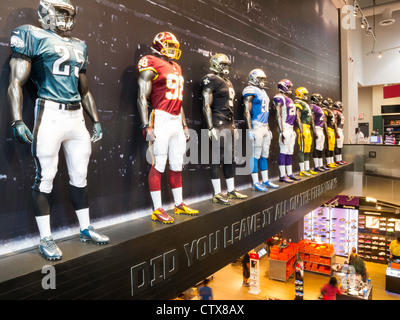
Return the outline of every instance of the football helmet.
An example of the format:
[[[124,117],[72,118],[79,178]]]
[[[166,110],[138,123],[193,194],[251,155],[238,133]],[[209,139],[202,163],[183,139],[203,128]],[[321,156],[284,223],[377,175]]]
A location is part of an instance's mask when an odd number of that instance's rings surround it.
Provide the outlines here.
[[[210,70],[217,73],[225,75],[228,75],[230,72],[229,68],[230,68],[231,63],[229,58],[224,54],[216,54],[211,57],[210,62]]]
[[[282,79],[284,80],[279,81],[277,86],[279,91],[280,92],[288,95],[292,94],[292,90],[293,85],[291,81],[287,79]]]
[[[74,29],[76,11],[70,0],[40,0],[38,11],[39,21],[41,24],[43,29],[49,29],[53,31],[57,29],[63,32],[72,31],[73,27]]]
[[[309,94],[308,90],[304,87],[300,87],[295,90],[295,96],[299,99],[305,101],[309,100],[308,99],[308,94]]]
[[[313,93],[315,94],[312,94],[310,100],[314,103],[318,105],[320,104],[323,98],[321,95],[322,94],[317,93]]]
[[[341,101],[336,101],[333,105],[334,109],[335,109],[341,112],[343,111],[343,105]]]
[[[267,77],[263,70],[259,69],[254,69],[249,73],[248,78],[249,76],[249,83],[255,86],[260,87],[266,87]]]
[[[322,106],[329,109],[332,109],[333,105],[333,100],[330,98],[326,98],[322,100]]]
[[[172,59],[179,60],[179,59],[181,55],[180,44],[175,35],[170,32],[159,32],[155,37],[153,41],[152,46],[153,51],[170,59]]]

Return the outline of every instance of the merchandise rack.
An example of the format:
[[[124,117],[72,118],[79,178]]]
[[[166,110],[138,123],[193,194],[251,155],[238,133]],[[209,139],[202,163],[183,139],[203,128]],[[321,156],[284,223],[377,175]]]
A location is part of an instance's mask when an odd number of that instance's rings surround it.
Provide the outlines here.
[[[335,265],[336,256],[332,245],[324,243],[319,244],[311,242],[307,240],[303,240],[299,242],[300,246],[300,259],[304,261],[304,270],[326,275],[331,275],[332,269],[332,265]]]
[[[274,246],[271,251],[271,254],[269,258],[269,279],[282,281],[286,282],[293,274],[295,270],[294,266],[297,260],[298,252],[299,252],[298,245],[292,242],[288,247],[284,248],[279,248],[278,246]]]

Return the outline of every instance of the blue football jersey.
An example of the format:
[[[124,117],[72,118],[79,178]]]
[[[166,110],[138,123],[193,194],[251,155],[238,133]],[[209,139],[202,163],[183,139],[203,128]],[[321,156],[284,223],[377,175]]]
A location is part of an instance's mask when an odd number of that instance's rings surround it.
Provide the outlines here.
[[[61,103],[73,103],[81,101],[78,86],[79,73],[86,71],[87,61],[87,48],[85,43],[78,39],[70,37],[61,37],[49,30],[39,28],[29,25],[24,25],[17,28],[13,31],[11,36],[10,45],[14,55],[19,54],[29,58],[32,64],[31,77],[35,83],[38,89],[38,96],[41,98]]]
[[[252,121],[256,121],[262,123],[268,123],[269,112],[269,108],[270,100],[266,91],[255,86],[247,86],[242,93],[243,99],[247,96],[255,96],[252,102],[251,119]]]

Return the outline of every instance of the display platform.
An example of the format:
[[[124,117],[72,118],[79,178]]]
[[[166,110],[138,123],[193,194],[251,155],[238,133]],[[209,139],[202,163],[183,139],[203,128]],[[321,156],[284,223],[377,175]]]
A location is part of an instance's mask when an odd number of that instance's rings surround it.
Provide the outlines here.
[[[301,219],[312,210],[321,205],[351,185],[353,179],[346,179],[348,171],[353,171],[353,163],[329,171],[288,185],[280,184],[280,188],[264,193],[242,190],[249,198],[244,201],[235,201],[229,206],[214,204],[209,200],[190,205],[201,212],[197,217],[174,215],[175,222],[168,226],[151,220],[149,216],[100,230],[111,237],[111,243],[104,246],[80,242],[78,237],[57,242],[63,253],[63,260],[56,262],[45,261],[38,253],[37,248],[24,252],[0,257],[0,299],[171,299],[215,272],[245,253]]]

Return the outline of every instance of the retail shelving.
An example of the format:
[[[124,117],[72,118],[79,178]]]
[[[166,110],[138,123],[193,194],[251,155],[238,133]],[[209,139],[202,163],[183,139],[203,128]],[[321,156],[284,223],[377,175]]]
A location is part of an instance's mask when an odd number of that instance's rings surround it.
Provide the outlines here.
[[[330,275],[332,270],[332,266],[335,262],[336,255],[332,244],[322,243],[314,243],[308,240],[303,240],[299,242],[300,259],[304,261],[304,268],[306,271],[310,271],[327,275]]]
[[[277,280],[286,282],[295,271],[294,266],[296,262],[299,250],[298,244],[294,243],[290,243],[288,246],[283,248],[276,245],[272,247],[269,259],[269,279]]]

